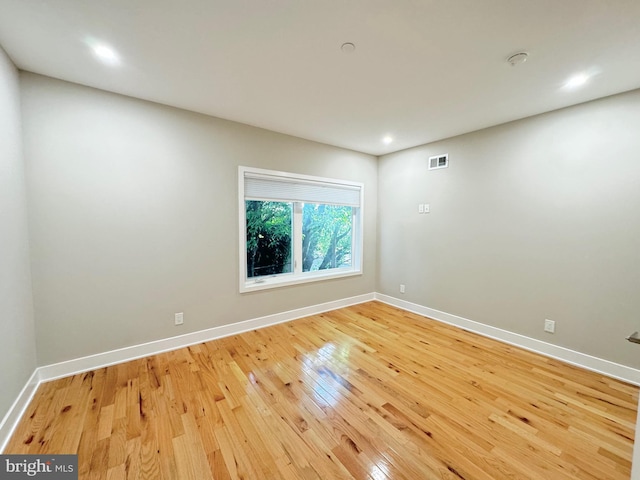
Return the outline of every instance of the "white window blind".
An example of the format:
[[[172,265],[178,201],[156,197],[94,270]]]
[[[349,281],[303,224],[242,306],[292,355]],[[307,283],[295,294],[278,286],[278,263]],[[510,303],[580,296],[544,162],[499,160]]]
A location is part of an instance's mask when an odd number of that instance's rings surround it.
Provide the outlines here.
[[[260,200],[315,203],[322,204],[342,205],[354,207],[360,207],[361,187],[357,185],[308,180],[302,178],[278,176],[244,171],[244,195],[246,200]]]

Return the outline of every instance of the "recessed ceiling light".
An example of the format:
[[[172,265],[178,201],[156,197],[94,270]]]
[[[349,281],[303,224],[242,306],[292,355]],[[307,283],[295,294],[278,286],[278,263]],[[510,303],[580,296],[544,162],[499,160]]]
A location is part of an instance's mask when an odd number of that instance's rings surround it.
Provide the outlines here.
[[[354,52],[356,47],[354,46],[356,45],[350,42],[346,42],[348,43],[343,43],[341,46],[341,50],[345,53],[349,54]]]
[[[507,62],[512,66],[516,66],[526,62],[528,59],[529,54],[526,52],[520,52],[510,56],[507,58]]]
[[[393,142],[393,137],[389,136],[391,135],[387,135],[383,137],[382,142],[386,145],[388,145]]]
[[[104,44],[96,44],[91,47],[95,56],[105,63],[111,65],[116,65],[120,63],[120,58],[116,51],[110,47]]]
[[[573,89],[583,85],[589,80],[589,75],[585,74],[586,73],[583,73],[572,76],[564,85],[566,89]]]

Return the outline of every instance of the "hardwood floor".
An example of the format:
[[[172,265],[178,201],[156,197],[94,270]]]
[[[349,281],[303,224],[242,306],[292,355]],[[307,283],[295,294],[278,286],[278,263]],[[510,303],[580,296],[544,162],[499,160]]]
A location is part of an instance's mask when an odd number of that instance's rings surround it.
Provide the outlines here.
[[[331,479],[620,479],[629,479],[634,434],[638,388],[375,302],[363,304],[42,384],[4,453],[78,453],[80,479]]]

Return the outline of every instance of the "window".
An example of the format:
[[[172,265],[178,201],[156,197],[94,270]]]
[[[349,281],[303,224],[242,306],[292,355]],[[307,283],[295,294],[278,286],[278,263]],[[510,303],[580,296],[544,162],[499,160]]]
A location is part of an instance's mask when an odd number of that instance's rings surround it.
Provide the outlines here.
[[[363,185],[359,183],[243,167],[239,167],[240,253],[240,291],[244,292],[350,275],[361,274],[362,238],[362,205]]]

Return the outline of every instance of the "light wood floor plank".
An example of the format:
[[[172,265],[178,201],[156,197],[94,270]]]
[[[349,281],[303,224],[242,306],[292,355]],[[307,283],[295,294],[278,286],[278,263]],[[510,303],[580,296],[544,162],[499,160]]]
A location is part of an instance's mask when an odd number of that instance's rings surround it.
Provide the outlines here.
[[[41,384],[4,453],[78,453],[80,479],[242,480],[253,479],[417,479],[620,480],[629,478],[639,388],[377,302],[362,304]]]

